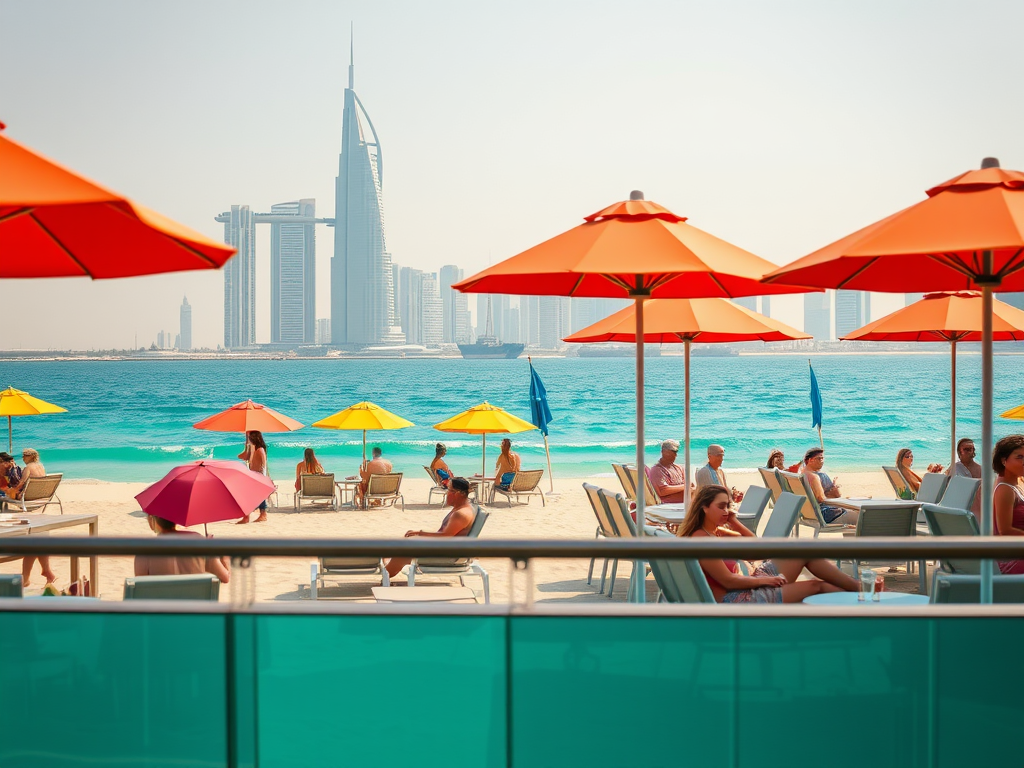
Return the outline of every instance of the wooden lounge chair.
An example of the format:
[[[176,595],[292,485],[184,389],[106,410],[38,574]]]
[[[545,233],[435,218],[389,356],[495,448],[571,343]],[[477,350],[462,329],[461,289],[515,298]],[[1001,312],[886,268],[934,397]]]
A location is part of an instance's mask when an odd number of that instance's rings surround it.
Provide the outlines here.
[[[440,503],[443,504],[447,496],[448,488],[441,484],[434,471],[428,466],[423,466],[424,469],[430,478],[433,484],[428,493],[428,504],[433,503],[433,496],[437,493],[440,497]]]
[[[294,510],[301,513],[303,501],[313,505],[322,505],[327,504],[329,509],[337,511],[339,507],[334,480],[334,473],[317,475],[313,474],[300,474],[300,488],[294,497]]]
[[[318,589],[325,588],[325,577],[329,576],[356,575],[373,575],[380,576],[385,587],[391,585],[382,558],[378,557],[319,557],[317,563],[311,565],[310,598],[316,600]]]
[[[401,493],[400,489],[403,473],[390,473],[386,474],[371,474],[368,480],[366,492],[363,496],[363,509],[367,509],[371,500],[378,500],[380,506],[394,506],[396,502],[400,500],[404,512],[404,498]]]
[[[612,463],[613,470],[618,478],[626,497],[631,501],[636,501],[636,488],[633,482],[632,476],[628,470],[627,465]]]
[[[766,488],[770,491],[773,505],[777,501],[778,497],[783,491],[776,474],[776,470],[762,467],[758,467],[758,471]]]
[[[0,576],[0,598],[20,598],[23,594],[23,583],[21,574],[4,574]]]
[[[663,503],[646,473],[644,471],[645,491],[645,507],[655,505]],[[639,478],[636,468],[627,464],[626,469],[634,488],[638,487]],[[631,500],[635,501],[635,496]]]
[[[542,502],[542,506],[546,506],[544,493],[538,487],[544,471],[543,469],[536,470],[522,470],[516,471],[508,489],[503,489],[497,485],[492,486],[489,502],[493,503],[496,492],[506,496],[510,508],[512,505],[512,499],[514,495],[518,504],[520,497],[540,496]]]
[[[460,558],[423,558],[413,559],[408,568],[408,587],[415,586],[416,575],[457,575],[462,586],[465,587],[465,576],[472,574],[479,576],[482,580],[485,603],[490,603],[489,578],[488,572],[481,566],[476,558],[468,557]],[[490,514],[474,503],[475,516],[466,538],[478,538]]]
[[[28,477],[20,500],[8,500],[7,504],[16,505],[22,512],[35,511],[44,511],[48,505],[56,503],[63,515],[62,503],[56,493],[62,478],[62,473],[56,473],[38,477]]]
[[[938,504],[944,507],[966,510],[971,510],[976,496],[980,488],[981,479],[953,476],[950,480]]]
[[[896,467],[883,466],[882,469],[893,488],[896,498],[911,500],[915,498],[915,494],[910,488],[905,479]]]
[[[156,599],[217,601],[219,597],[220,580],[208,574],[197,574],[193,575],[143,576],[125,578],[123,600],[135,599],[150,600]]]
[[[767,487],[750,486],[745,493],[736,513],[738,520],[756,534],[757,527],[771,496],[771,492]]]
[[[805,502],[800,508],[799,525],[810,527],[814,530],[814,538],[818,536],[821,531],[842,531],[847,525],[842,522],[825,523],[820,506],[811,489],[809,481],[805,475],[776,470],[780,483],[784,490],[795,495],[803,497]]]

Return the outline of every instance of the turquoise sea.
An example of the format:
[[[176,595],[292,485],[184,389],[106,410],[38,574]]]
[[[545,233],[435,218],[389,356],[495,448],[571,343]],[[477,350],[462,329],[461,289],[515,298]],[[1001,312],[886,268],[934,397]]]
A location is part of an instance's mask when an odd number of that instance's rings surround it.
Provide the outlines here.
[[[123,481],[155,481],[174,465],[205,457],[232,458],[243,448],[241,436],[195,430],[192,423],[249,397],[308,424],[356,402],[369,399],[413,421],[417,426],[400,431],[369,433],[370,444],[381,445],[398,470],[418,477],[439,440],[449,445],[448,463],[458,472],[471,473],[480,469],[480,437],[436,432],[432,425],[486,399],[528,420],[529,367],[525,358],[511,361],[419,360],[76,361],[2,363],[3,386],[11,385],[69,409],[67,414],[14,418],[15,448],[36,447],[49,471],[63,471],[67,477]],[[949,362],[948,351],[934,354],[817,356],[812,359],[824,398],[824,440],[831,471],[874,468],[893,461],[900,446],[913,447],[919,465],[949,461]],[[698,465],[709,441],[721,442],[727,449],[726,466],[734,470],[763,464],[771,447],[780,446],[792,462],[818,440],[810,424],[808,358],[782,355],[692,359],[692,456]],[[555,476],[577,477],[610,472],[610,462],[631,460],[634,454],[634,361],[627,358],[540,358],[534,364],[546,384],[553,417],[549,439]],[[291,477],[305,447],[313,446],[327,469],[342,476],[355,473],[361,453],[361,434],[308,428],[294,433],[267,434],[272,475],[279,480]],[[652,461],[661,440],[683,435],[683,358],[668,356],[647,360],[647,441]],[[980,439],[980,356],[965,354],[958,362],[958,433]],[[1024,355],[996,355],[995,414],[1024,402]],[[512,436],[526,467],[543,467],[543,441],[538,431]],[[996,437],[1024,429],[1024,424],[996,418]],[[488,439],[488,467],[493,467],[499,436]]]

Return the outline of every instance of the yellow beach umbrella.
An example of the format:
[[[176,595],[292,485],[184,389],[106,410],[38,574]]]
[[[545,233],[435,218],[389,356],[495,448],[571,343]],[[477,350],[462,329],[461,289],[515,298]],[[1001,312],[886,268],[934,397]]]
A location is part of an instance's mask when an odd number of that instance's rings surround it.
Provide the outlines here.
[[[1000,417],[1002,418],[1018,420],[1024,420],[1024,404],[1011,409],[1001,414]]]
[[[434,426],[439,431],[482,435],[482,476],[487,476],[486,467],[486,435],[497,433],[517,433],[536,429],[535,425],[486,402],[476,406]]]
[[[348,430],[363,430],[363,461],[366,461],[366,431],[371,430],[384,430],[399,429],[415,425],[413,423],[382,408],[371,402],[365,401],[353,405],[328,417],[313,423],[313,427],[325,429]]]
[[[9,424],[9,451],[13,451],[13,434],[11,417],[16,416],[35,415],[53,413],[66,412],[65,408],[52,404],[30,395],[26,392],[10,387],[0,392],[0,416],[7,416]]]

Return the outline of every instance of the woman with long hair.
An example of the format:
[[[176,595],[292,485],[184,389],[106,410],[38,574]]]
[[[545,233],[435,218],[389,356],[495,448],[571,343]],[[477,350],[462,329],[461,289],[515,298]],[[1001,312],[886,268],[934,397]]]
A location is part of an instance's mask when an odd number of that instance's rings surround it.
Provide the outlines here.
[[[896,459],[896,466],[898,470],[910,489],[916,494],[920,488],[922,477],[912,470],[912,468],[914,458],[912,449],[908,448],[903,448],[898,451]],[[928,465],[927,472],[932,473],[941,473],[944,469],[943,465],[934,463]]]
[[[823,559],[809,560],[767,560],[748,570],[751,575],[744,575],[738,566],[738,561],[706,558],[699,561],[717,602],[728,603],[798,603],[808,596],[824,592],[856,591],[860,588],[857,580],[843,572],[830,561]],[[730,509],[730,491],[722,485],[710,485],[699,488],[692,500],[686,517],[676,533],[681,537],[731,537],[738,536],[755,537],[754,533],[744,526]],[[806,567],[817,579],[796,581]]]
[[[447,450],[446,446],[441,443],[437,443],[435,447],[435,456],[429,467],[434,474],[439,484],[446,488],[450,487],[450,485],[453,474],[449,467],[444,460]]]
[[[296,469],[295,490],[299,491],[301,487],[301,474],[321,475],[326,474],[322,466],[315,456],[313,448],[307,447],[304,451],[304,459],[297,464]]]
[[[767,469],[774,469],[785,470],[784,459],[784,454],[781,449],[775,448],[770,451],[766,465],[765,465]]]
[[[519,455],[511,450],[512,442],[508,437],[501,441],[501,451],[496,461],[496,473],[494,479],[494,484],[499,487],[507,490],[512,481],[515,473],[519,471],[521,463]]]
[[[992,468],[997,474],[997,482],[993,494],[994,530],[995,535],[1006,536],[1024,536],[1024,496],[1018,483],[1024,475],[1024,435],[1010,435],[999,440],[994,447],[992,461]],[[1024,560],[1011,560],[997,563],[1001,574],[1024,574]]]
[[[248,431],[245,450],[237,457],[247,462],[247,466],[251,471],[266,475],[268,474],[267,459],[267,445],[260,431]],[[267,503],[265,499],[258,507],[259,515],[255,522],[267,522]],[[250,523],[249,514],[239,521],[239,524]]]

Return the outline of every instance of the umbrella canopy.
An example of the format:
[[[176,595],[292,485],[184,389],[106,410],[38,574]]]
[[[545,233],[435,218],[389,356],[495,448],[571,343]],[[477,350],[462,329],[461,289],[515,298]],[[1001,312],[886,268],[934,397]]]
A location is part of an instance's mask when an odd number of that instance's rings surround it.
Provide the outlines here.
[[[88,276],[97,279],[134,276],[177,271],[219,268],[236,252],[233,247],[215,241],[80,176],[7,137],[0,134],[0,254],[0,278]]]
[[[66,412],[65,408],[52,404],[30,395],[26,392],[10,387],[0,392],[0,416],[7,416],[9,424],[9,451],[13,451],[12,416],[34,415]]]
[[[951,346],[951,467],[956,461],[956,345],[958,341],[977,341],[981,339],[983,320],[983,297],[978,291],[931,292],[918,301],[848,334],[842,340],[871,341],[949,342]],[[1003,302],[992,301],[992,340],[997,341],[1024,340],[1024,312]]]
[[[382,408],[371,402],[365,401],[353,405],[330,416],[313,423],[313,427],[325,429],[348,430],[361,430],[363,434],[363,460],[366,461],[366,431],[371,430],[384,430],[399,429],[415,425],[413,423]]]
[[[535,425],[486,402],[485,402],[433,426],[440,431],[482,435],[482,476],[486,476],[486,435],[498,433],[517,433],[536,429]]]
[[[639,191],[632,192],[628,201],[619,202],[584,218],[585,223],[453,285],[463,292],[534,295],[629,298],[639,304],[653,298],[736,297],[806,291],[798,286],[758,284],[760,277],[774,268],[771,263],[686,223],[687,219],[645,199]],[[636,466],[644,467],[644,364],[642,344],[636,347]],[[637,492],[637,524],[640,531],[645,524],[643,483]],[[636,323],[635,338],[644,338],[642,310],[635,313]],[[645,600],[641,580],[636,580],[634,597],[639,603]],[[639,560],[635,565],[636,573],[643,571]]]
[[[752,341],[778,341],[813,338],[811,336],[773,319],[720,298],[700,299],[657,299],[643,303],[644,343],[685,343],[684,464],[686,468],[685,501],[689,503],[690,457],[690,345],[694,340],[703,343],[718,343]],[[635,342],[636,307],[627,307],[610,316],[563,339],[568,342],[588,343],[614,341]]]
[[[1024,420],[1024,404],[1011,409],[1001,414],[1001,418],[1017,420]]]
[[[294,431],[302,428],[304,424],[251,400],[247,400],[230,407],[224,411],[202,420],[193,425],[196,429],[225,432],[247,432],[251,431],[270,432],[281,432]]]
[[[242,462],[203,460],[174,468],[162,479],[148,487],[135,497],[145,512],[186,527],[190,526],[246,517],[275,492],[275,486],[269,477],[249,470]]]
[[[926,191],[927,199],[860,230],[765,276],[766,284],[787,283],[806,286],[887,292],[933,291],[981,288],[982,296],[982,457],[990,455],[992,448],[992,291],[1024,291],[1024,173],[1000,168],[996,158],[984,158],[981,170],[969,171]],[[992,476],[986,471],[982,476],[981,533],[986,536],[992,533]],[[991,575],[987,565],[982,566],[981,601],[991,603]]]

